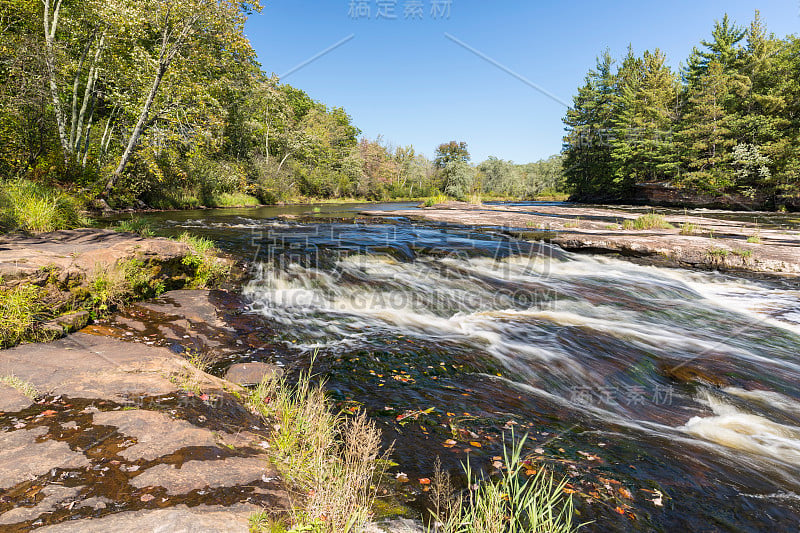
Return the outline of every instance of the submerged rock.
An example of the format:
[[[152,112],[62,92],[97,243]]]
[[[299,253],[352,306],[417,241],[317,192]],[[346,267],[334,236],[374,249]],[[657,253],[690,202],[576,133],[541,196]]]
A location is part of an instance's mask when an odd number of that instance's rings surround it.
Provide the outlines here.
[[[227,380],[240,385],[253,385],[261,383],[267,376],[274,376],[279,378],[283,375],[283,371],[279,366],[256,362],[242,363],[231,365],[225,376]]]

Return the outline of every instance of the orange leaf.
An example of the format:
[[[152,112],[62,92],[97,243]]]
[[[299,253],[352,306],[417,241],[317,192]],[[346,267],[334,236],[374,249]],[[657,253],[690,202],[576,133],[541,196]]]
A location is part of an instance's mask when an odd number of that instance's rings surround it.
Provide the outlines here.
[[[482,446],[479,442],[473,441],[469,443],[472,446],[477,448],[481,448]]]
[[[431,480],[428,478],[420,478],[419,481],[420,484],[425,485],[429,485],[431,484]]]
[[[625,511],[623,509],[618,506],[618,507],[615,508],[615,511],[620,514],[623,515],[625,514]]]

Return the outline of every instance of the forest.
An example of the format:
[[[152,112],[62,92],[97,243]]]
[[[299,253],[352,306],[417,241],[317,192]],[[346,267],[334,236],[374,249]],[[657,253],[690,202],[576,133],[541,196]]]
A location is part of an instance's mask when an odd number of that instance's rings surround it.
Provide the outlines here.
[[[780,39],[769,33],[758,12],[749,27],[739,27],[726,15],[714,25],[710,40],[702,41],[676,73],[667,63],[667,56],[659,49],[638,55],[631,48],[618,63],[607,50],[599,56],[596,67],[588,73],[564,119],[566,127],[563,149],[565,179],[575,199],[586,201],[623,201],[631,198],[637,185],[659,182],[680,189],[710,194],[736,193],[744,197],[768,199],[775,208],[795,200],[800,190],[800,40],[795,35]]]
[[[48,190],[70,204],[166,209],[254,204],[329,198],[379,199],[425,197],[447,190],[460,199],[474,193],[526,197],[561,187],[560,157],[523,166],[493,158],[480,165],[472,165],[464,142],[443,143],[434,162],[411,146],[393,146],[379,138],[365,139],[345,109],[320,103],[302,90],[284,83],[261,67],[244,31],[247,17],[262,10],[258,1],[206,0],[125,2],[117,0],[0,0],[0,75],[5,81],[0,88],[0,177],[6,184],[0,203],[7,206]],[[447,170],[445,153],[452,145],[461,147],[466,155]]]

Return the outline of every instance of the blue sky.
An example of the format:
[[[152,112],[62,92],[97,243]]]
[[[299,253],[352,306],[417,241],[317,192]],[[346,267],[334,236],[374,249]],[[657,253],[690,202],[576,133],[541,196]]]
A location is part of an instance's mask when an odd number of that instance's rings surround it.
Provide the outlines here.
[[[380,134],[393,145],[411,145],[431,157],[437,145],[450,140],[466,140],[476,163],[491,155],[521,163],[538,160],[560,151],[565,106],[556,100],[569,102],[600,51],[607,47],[619,58],[630,42],[637,52],[658,47],[665,51],[675,69],[686,58],[692,47],[709,36],[714,21],[726,12],[741,25],[748,25],[756,8],[760,10],[769,30],[780,36],[800,32],[800,0],[673,0],[661,3],[650,0],[560,1],[514,0],[265,0],[263,13],[251,16],[246,29],[264,70],[281,76],[344,39],[348,41],[281,80],[306,91],[314,98],[330,106],[343,106],[366,137],[373,138]],[[551,93],[556,99],[549,98],[470,50],[465,45]],[[351,3],[369,6],[369,18],[365,12],[351,12]],[[437,16],[432,13],[435,3],[439,6]],[[422,5],[422,18],[414,7]]]

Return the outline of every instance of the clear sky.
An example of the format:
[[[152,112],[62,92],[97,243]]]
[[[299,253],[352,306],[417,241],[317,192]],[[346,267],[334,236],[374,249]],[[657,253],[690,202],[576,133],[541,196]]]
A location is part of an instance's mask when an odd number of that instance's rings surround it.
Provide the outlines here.
[[[740,25],[748,25],[756,8],[775,35],[800,34],[800,0],[613,0],[595,1],[573,0],[264,0],[264,12],[251,16],[246,30],[264,70],[283,76],[282,81],[302,89],[326,105],[344,107],[365,136],[373,139],[380,134],[393,145],[411,145],[430,157],[438,144],[452,140],[466,140],[476,163],[491,155],[521,163],[538,160],[560,151],[563,128],[561,119],[570,100],[599,53],[607,47],[619,58],[631,43],[637,52],[660,47],[676,69],[700,40],[709,37],[714,21],[727,12]],[[532,84],[551,94],[552,98],[536,90]]]

